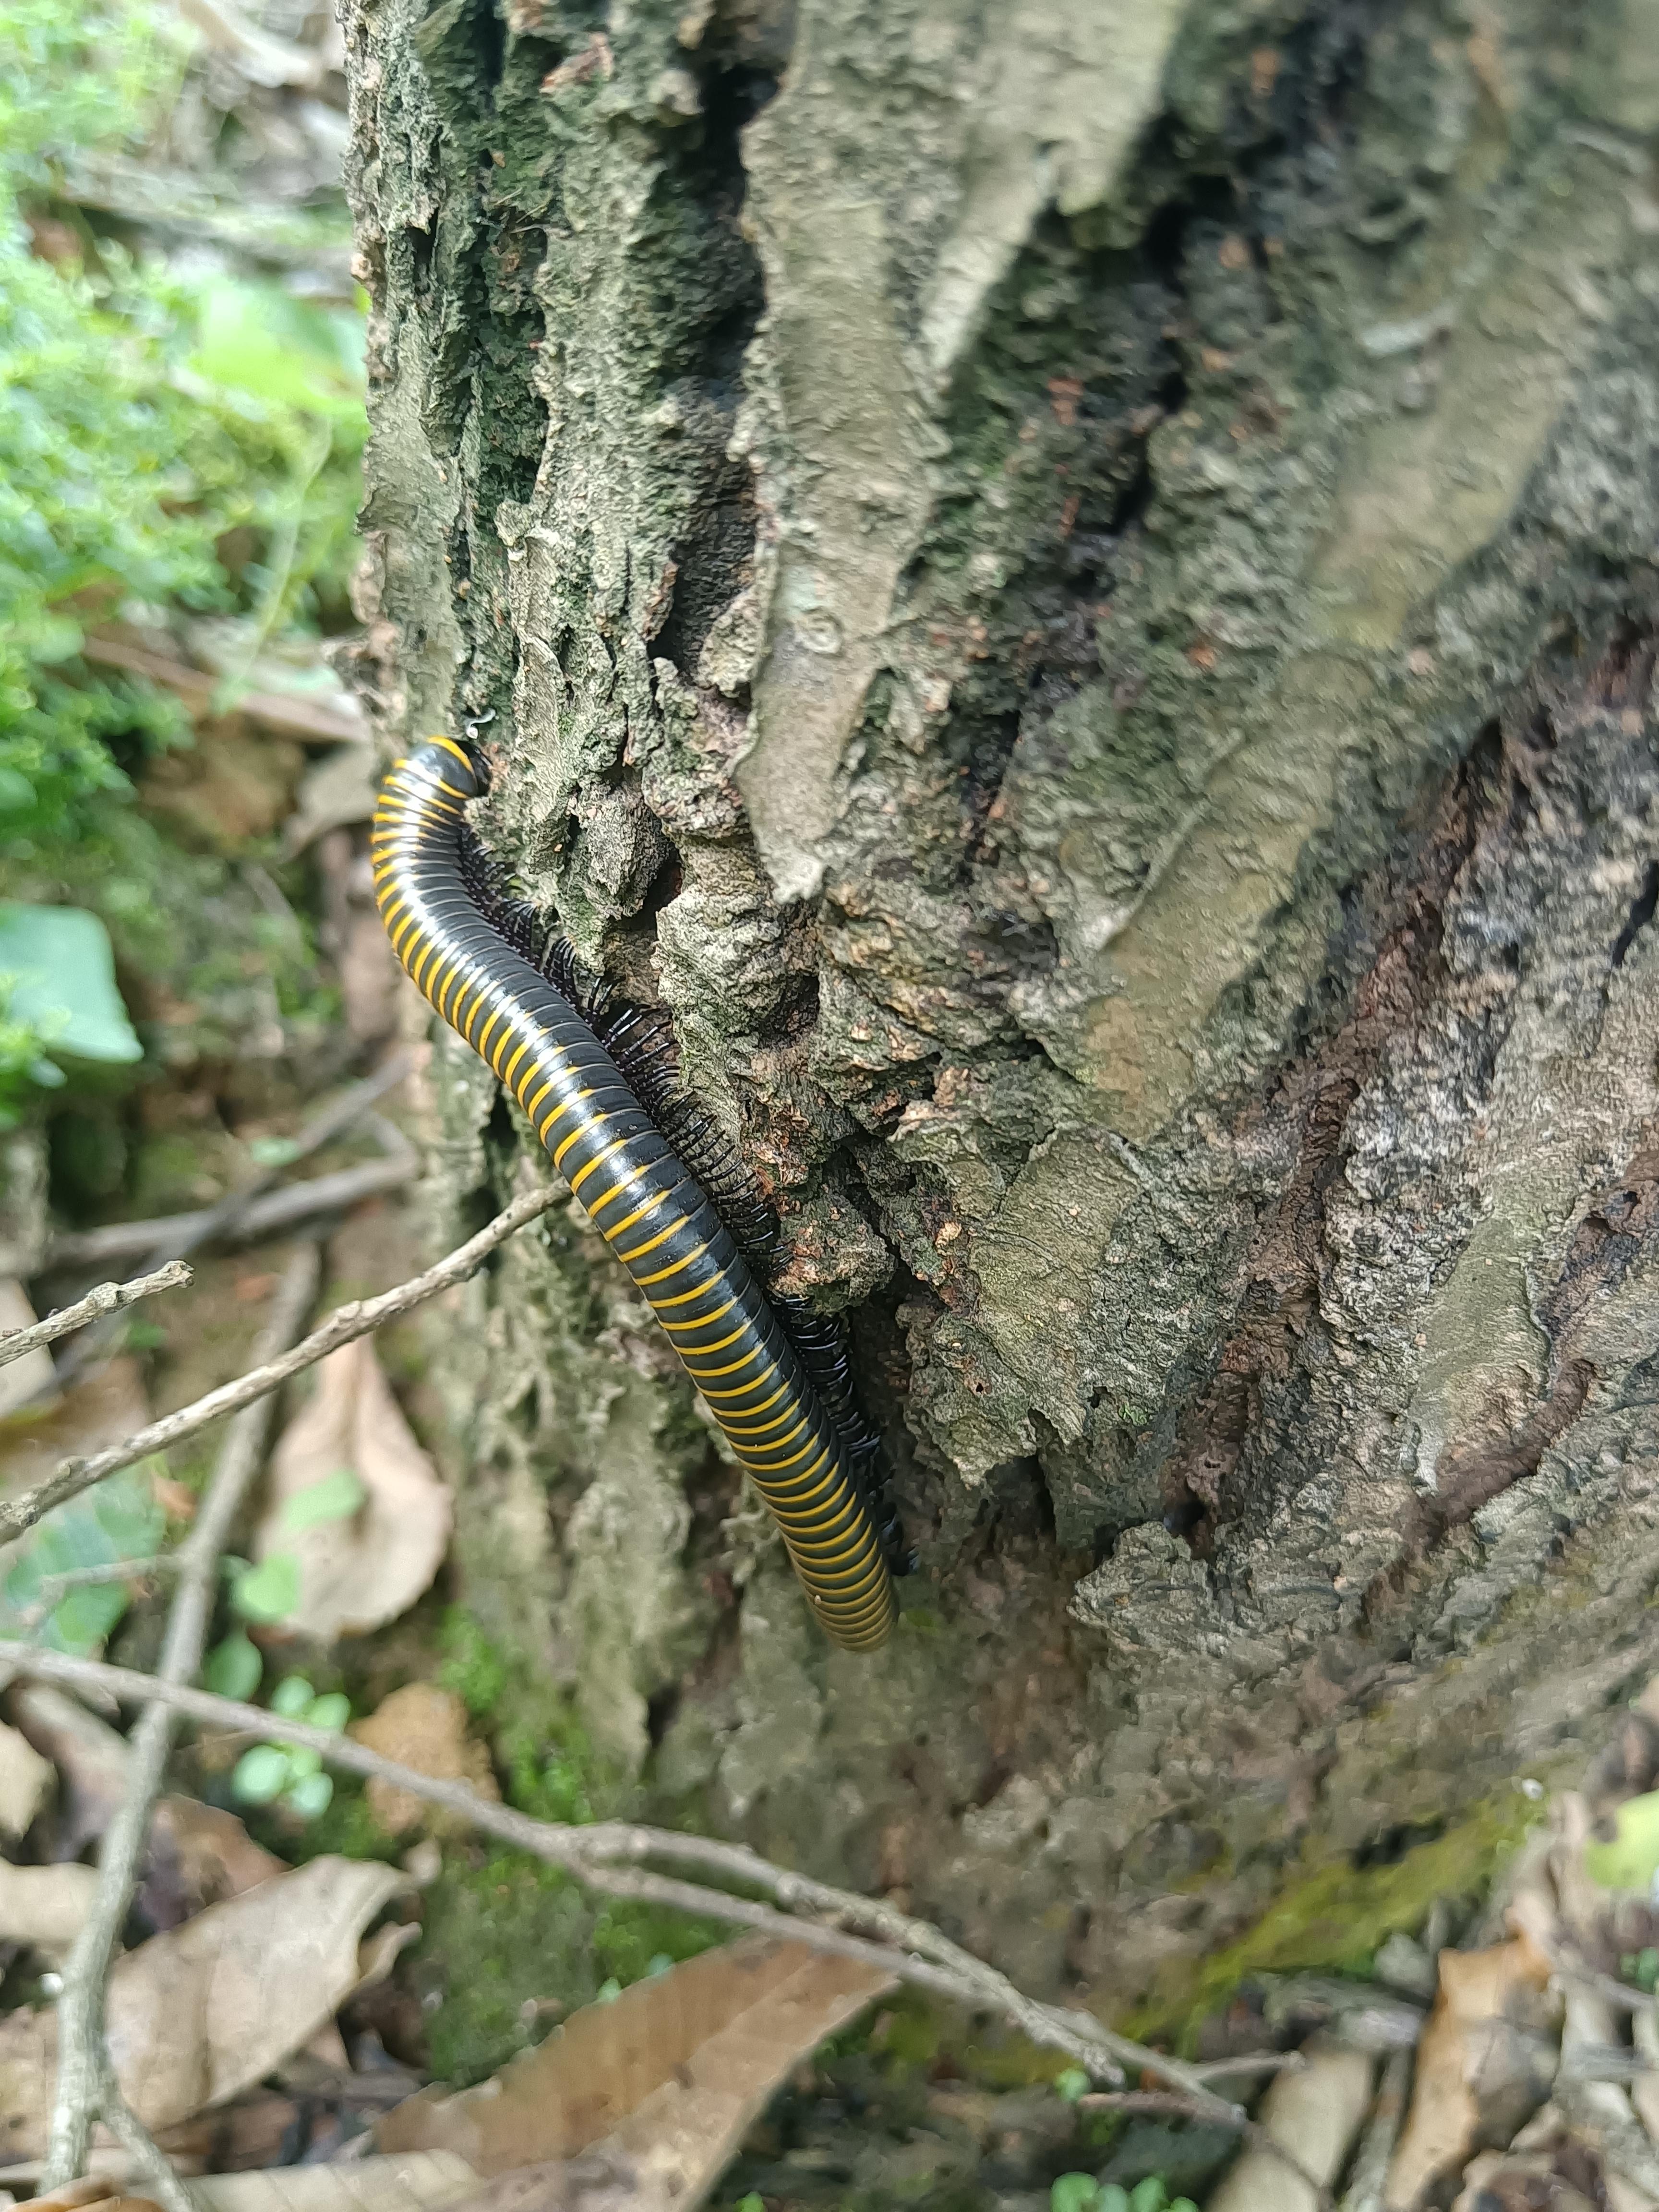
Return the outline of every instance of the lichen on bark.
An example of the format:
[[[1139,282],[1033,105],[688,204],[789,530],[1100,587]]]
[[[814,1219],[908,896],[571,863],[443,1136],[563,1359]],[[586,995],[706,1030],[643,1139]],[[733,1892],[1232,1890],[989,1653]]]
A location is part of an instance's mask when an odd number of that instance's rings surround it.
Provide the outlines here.
[[[1659,9],[1651,0],[1324,0],[1121,6],[1098,0],[702,0],[599,9],[571,0],[384,0],[349,11],[361,268],[374,302],[363,684],[388,744],[489,710],[499,774],[480,828],[591,964],[672,1014],[688,1075],[774,1189],[793,1237],[792,1285],[847,1313],[922,1565],[890,1650],[863,1662],[819,1648],[781,1561],[623,1282],[562,1214],[477,1286],[445,1365],[467,1474],[462,1568],[480,1613],[574,1690],[610,1756],[771,1849],[906,1894],[1036,1981],[1127,2003],[1246,1929],[1293,1869],[1449,1820],[1551,1759],[1654,1656],[1655,1017],[1659,597]],[[458,1050],[441,1053],[434,1203],[461,1220],[520,1171],[527,1133]]]

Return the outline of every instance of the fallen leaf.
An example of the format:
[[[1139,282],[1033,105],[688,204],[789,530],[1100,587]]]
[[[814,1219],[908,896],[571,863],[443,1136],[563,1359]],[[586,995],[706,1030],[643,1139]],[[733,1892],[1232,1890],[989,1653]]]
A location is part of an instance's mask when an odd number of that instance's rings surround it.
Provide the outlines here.
[[[498,1799],[499,1792],[485,1747],[467,1735],[465,1707],[458,1696],[427,1683],[413,1683],[391,1693],[371,1716],[353,1724],[347,1733],[365,1747],[433,1778],[465,1781],[487,1798]],[[365,1794],[377,1823],[390,1835],[398,1835],[419,1822],[438,1833],[452,1832],[465,1825],[437,1807],[383,1779],[370,1778]]]
[[[1516,2129],[1547,2094],[1558,2058],[1553,2027],[1559,2010],[1548,1994],[1550,1960],[1524,1931],[1510,1940],[1473,1953],[1443,1949],[1439,1955],[1439,1994],[1420,2045],[1412,2105],[1388,2174],[1384,2200],[1389,2212],[1409,2212],[1434,2180],[1457,2172],[1477,2148],[1508,2143]]]
[[[15,1839],[21,1837],[31,1826],[52,1785],[53,1770],[51,1763],[39,1753],[19,1730],[0,1722],[0,1832]]]
[[[442,2212],[477,2197],[480,2180],[461,2160],[449,2152],[435,2151],[204,2177],[191,2180],[191,2193],[205,2212]]]
[[[50,1349],[40,1346],[0,1368],[0,1420],[49,1393],[54,1382],[55,1367]],[[14,1277],[0,1278],[0,1336],[32,1327],[38,1318],[21,1282]]]
[[[253,1547],[257,1561],[292,1557],[299,1568],[298,1599],[284,1625],[320,1639],[366,1632],[398,1618],[428,1587],[447,1548],[452,1519],[451,1497],[410,1430],[381,1372],[369,1338],[338,1349],[319,1365],[316,1393],[283,1435],[273,1455],[266,1511]],[[349,1468],[362,1486],[362,1502],[349,1516],[295,1526],[306,1516],[305,1496],[343,1468]]]
[[[720,1947],[630,1986],[611,2002],[586,2006],[538,2048],[515,2059],[489,2081],[453,2096],[426,2090],[386,2115],[376,2134],[381,2149],[451,2148],[487,2178],[591,2151],[630,2169],[645,2195],[689,2212],[716,2179],[772,2091],[798,2061],[894,1984],[879,1970],[777,1939],[752,1936]]]
[[[107,2011],[110,2047],[125,2100],[151,2130],[184,2119],[260,2081],[330,2019],[359,1978],[359,1942],[368,1922],[404,1885],[400,1874],[381,1865],[324,1856],[201,1913],[180,1928],[153,1937],[118,1960],[110,1978]],[[56,2061],[57,2025],[54,2013],[20,2010],[0,2020],[0,2157],[35,2155],[44,2143]]]
[[[52,1856],[76,1858],[88,1843],[101,1835],[126,1791],[131,1755],[125,1739],[105,1721],[55,1686],[32,1681],[15,1686],[9,1698],[11,1717],[29,1744],[52,1765],[58,1775],[59,1792]]]
[[[169,1796],[158,1802],[150,1825],[147,1867],[137,1901],[143,1917],[157,1930],[174,1927],[210,1905],[241,1894],[289,1870],[283,1861],[257,1844],[234,1814],[183,1796]]]
[[[1275,2075],[1255,2116],[1272,2142],[1295,2158],[1322,2186],[1331,2183],[1343,2166],[1370,2104],[1373,2066],[1370,2057],[1320,2033],[1304,2047],[1304,2065]],[[1262,2145],[1247,2144],[1207,2201],[1210,2212],[1317,2212],[1318,2194]]]
[[[97,1887],[97,1870],[77,1863],[20,1867],[0,1859],[0,1939],[26,1944],[56,1966],[71,1947],[88,1913]]]

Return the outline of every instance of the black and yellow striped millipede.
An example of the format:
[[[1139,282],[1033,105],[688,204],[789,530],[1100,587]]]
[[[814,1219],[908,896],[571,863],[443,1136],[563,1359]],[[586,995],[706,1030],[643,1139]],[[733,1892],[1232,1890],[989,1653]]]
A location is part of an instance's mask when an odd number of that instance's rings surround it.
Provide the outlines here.
[[[734,1240],[713,1198],[653,1119],[569,993],[504,934],[478,889],[465,804],[487,787],[482,763],[462,744],[440,738],[422,744],[387,774],[374,817],[371,852],[378,907],[400,963],[428,1000],[514,1094],[558,1170],[656,1316],[692,1381],[772,1512],[819,1621],[837,1645],[870,1650],[884,1643],[896,1614],[884,1532],[878,1527],[856,1449]]]

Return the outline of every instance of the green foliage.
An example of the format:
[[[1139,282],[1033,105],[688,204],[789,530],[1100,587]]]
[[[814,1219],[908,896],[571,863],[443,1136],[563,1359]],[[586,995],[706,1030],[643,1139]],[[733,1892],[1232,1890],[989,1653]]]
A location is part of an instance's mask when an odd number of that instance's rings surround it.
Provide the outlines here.
[[[248,1701],[258,1689],[263,1673],[264,1659],[258,1648],[246,1634],[239,1630],[222,1640],[209,1655],[204,1671],[204,1686],[216,1695],[240,1701]]]
[[[438,1642],[442,1662],[438,1676],[439,1685],[461,1698],[473,1719],[483,1718],[494,1710],[507,1685],[507,1665],[474,1615],[459,1605],[446,1608],[440,1623]]]
[[[138,140],[175,95],[189,45],[173,10],[150,0],[99,0],[66,9],[49,0],[0,0],[0,859],[45,880],[108,841],[112,818],[131,800],[133,775],[159,750],[189,738],[179,704],[140,680],[100,673],[82,658],[85,623],[132,610],[216,611],[246,617],[246,665],[226,678],[227,704],[266,639],[283,628],[311,628],[343,604],[364,438],[361,314],[293,298],[279,283],[204,270],[184,278],[87,232],[85,263],[52,265],[33,253],[24,214],[50,203],[61,173],[81,161]],[[0,1013],[0,1104],[16,1105],[55,1078],[45,1035],[15,1005]],[[125,921],[146,892],[126,870],[159,860],[118,840],[115,866],[97,868],[87,895],[108,921]],[[232,530],[252,553],[228,568],[220,556]]]
[[[1659,1988],[1659,1949],[1647,1946],[1640,1953],[1626,1954],[1620,1960],[1622,1978],[1650,1996]]]
[[[118,1064],[139,1060],[143,1053],[117,988],[108,933],[98,916],[71,907],[40,907],[0,902],[0,1129],[15,1125],[27,1082],[55,1088],[65,1080],[60,1057]]]
[[[289,1813],[308,1823],[326,1812],[333,1798],[334,1782],[323,1769],[321,1756],[313,1747],[278,1741],[252,1747],[238,1762],[231,1775],[232,1793],[243,1803],[257,1807],[278,1803]],[[285,1677],[271,1692],[270,1711],[280,1718],[302,1721],[313,1727],[338,1731],[349,1717],[349,1700],[341,1692],[318,1694],[309,1680],[297,1674]]]
[[[362,1480],[353,1469],[343,1466],[293,1495],[286,1503],[281,1515],[282,1526],[289,1534],[297,1534],[315,1525],[353,1517],[363,1503],[367,1494]]]
[[[276,1552],[256,1565],[240,1563],[231,1581],[230,1601],[233,1609],[246,1620],[266,1625],[279,1623],[295,1610],[298,1603],[300,1592],[298,1562],[291,1554]]]
[[[1651,1792],[1628,1799],[1614,1811],[1615,1836],[1611,1842],[1587,1842],[1583,1854],[1585,1869],[1594,1881],[1607,1889],[1648,1893],[1659,1869],[1659,1792]]]
[[[32,1619],[52,1577],[153,1556],[165,1530],[165,1514],[156,1502],[149,1476],[142,1467],[112,1478],[50,1513],[28,1534],[0,1588],[0,1635],[27,1637],[50,1648],[83,1657],[99,1650],[128,1608],[129,1589],[120,1581],[91,1583],[69,1589],[39,1626]]]
[[[1129,2190],[1116,2183],[1101,2183],[1085,2172],[1071,2172],[1058,2177],[1050,2186],[1050,2212],[1197,2212],[1191,2200],[1184,2196],[1171,2200],[1161,2177],[1148,2177]]]

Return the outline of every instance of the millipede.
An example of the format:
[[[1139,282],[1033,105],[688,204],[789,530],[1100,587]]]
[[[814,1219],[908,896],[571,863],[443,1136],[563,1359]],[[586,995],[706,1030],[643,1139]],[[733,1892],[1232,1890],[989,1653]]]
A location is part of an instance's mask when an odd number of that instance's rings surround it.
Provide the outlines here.
[[[372,825],[371,859],[378,907],[399,963],[431,1006],[515,1097],[553,1164],[648,1304],[700,1395],[772,1513],[818,1621],[838,1646],[870,1651],[885,1642],[896,1617],[896,1523],[883,1513],[874,1437],[858,1406],[840,1329],[826,1317],[767,1288],[778,1228],[757,1182],[721,1133],[681,1091],[666,1016],[619,1004],[604,986],[586,986],[568,942],[545,930],[527,903],[507,895],[466,817],[467,803],[488,789],[488,773],[477,747],[437,737],[396,763],[381,785]]]

